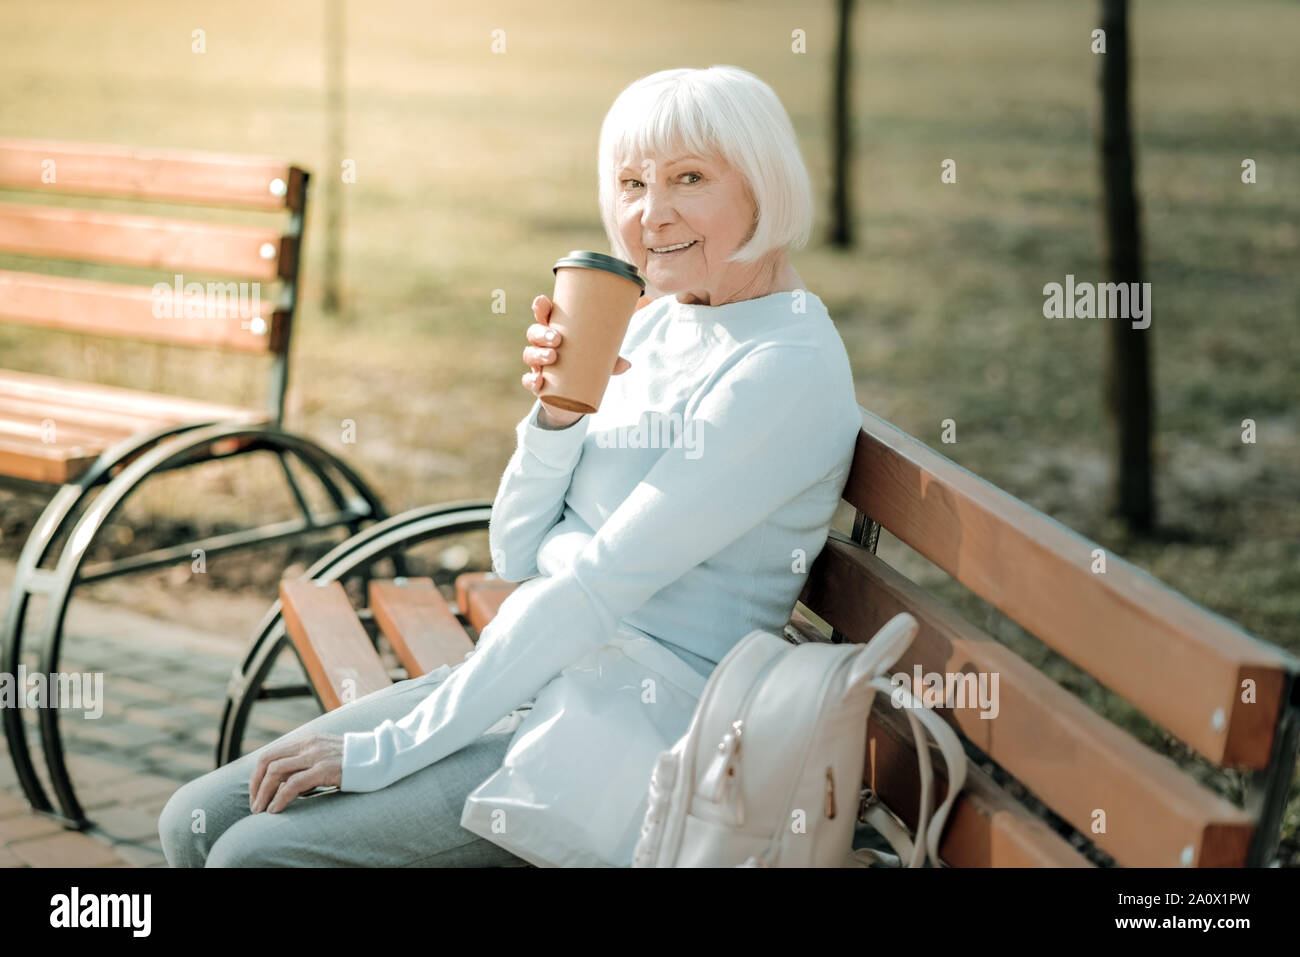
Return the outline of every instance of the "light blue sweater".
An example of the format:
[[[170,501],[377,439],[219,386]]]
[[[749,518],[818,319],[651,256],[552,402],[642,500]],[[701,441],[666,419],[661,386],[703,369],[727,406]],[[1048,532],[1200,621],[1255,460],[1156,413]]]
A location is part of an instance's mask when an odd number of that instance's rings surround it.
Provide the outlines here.
[[[685,305],[666,294],[635,313],[620,352],[633,366],[611,378],[599,411],[562,430],[537,425],[538,401],[516,428],[518,445],[504,472],[493,507],[489,536],[494,568],[507,581],[536,578],[508,597],[470,655],[408,715],[369,732],[345,734],[342,791],[378,789],[467,745],[520,704],[532,699],[557,673],[615,635],[620,625],[654,638],[705,676],[738,640],[755,628],[781,632],[826,537],[849,470],[861,421],[846,350],[820,298],[800,289],[718,306]]]

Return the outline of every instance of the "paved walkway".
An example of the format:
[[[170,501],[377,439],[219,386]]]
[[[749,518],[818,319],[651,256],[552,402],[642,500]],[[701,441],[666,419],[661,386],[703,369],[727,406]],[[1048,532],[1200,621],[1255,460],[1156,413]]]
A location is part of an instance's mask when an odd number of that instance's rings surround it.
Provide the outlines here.
[[[75,710],[61,711],[60,722],[73,783],[94,828],[86,833],[67,830],[56,821],[30,811],[19,786],[6,746],[0,736],[0,867],[78,867],[165,866],[157,836],[157,815],[179,785],[213,768],[218,727],[228,679],[250,640],[256,620],[240,635],[213,635],[192,627],[168,623],[121,607],[75,599],[68,618],[60,672],[102,672],[102,716],[92,719]],[[321,712],[311,697],[265,701],[254,706],[244,747],[248,751],[298,726]],[[302,681],[302,675],[291,652],[284,653],[272,674],[273,681]],[[39,771],[48,788],[34,720],[28,720],[28,736]],[[13,565],[0,563],[0,602],[7,604]],[[37,661],[28,657],[28,672],[36,671]]]

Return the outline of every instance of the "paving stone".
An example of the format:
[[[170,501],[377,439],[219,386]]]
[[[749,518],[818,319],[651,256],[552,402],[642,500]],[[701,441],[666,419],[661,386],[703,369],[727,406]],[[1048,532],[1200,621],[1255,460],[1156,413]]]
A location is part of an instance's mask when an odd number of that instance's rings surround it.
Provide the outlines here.
[[[110,748],[126,750],[145,747],[171,740],[173,732],[128,722],[115,726],[89,726],[63,731],[67,737],[96,742]]]
[[[215,766],[215,744],[201,742],[194,731],[190,731],[178,736],[171,744],[155,746],[165,749],[169,748],[189,756],[188,766],[210,770]]]
[[[148,658],[159,659],[171,662],[183,663],[195,659],[195,653],[186,649],[171,647],[150,647],[147,651]]]
[[[89,755],[98,756],[109,755],[122,774],[100,780],[90,780],[79,775],[70,762],[69,767],[74,787],[80,792],[92,792],[109,781],[118,780],[133,774],[150,772],[149,762],[142,751],[124,751],[105,748],[97,743],[84,741],[73,740],[65,742],[65,751],[70,761],[75,758],[83,758]]]
[[[119,801],[124,801],[137,796],[142,797],[174,791],[177,785],[174,779],[168,776],[146,773],[136,773],[127,778],[106,784],[103,790]]]
[[[245,736],[242,746],[242,754],[246,754],[256,750],[266,745],[279,738],[280,735],[270,735],[261,733],[251,729]]]
[[[115,854],[121,858],[129,866],[138,867],[167,866],[167,860],[160,850],[135,846],[130,844],[118,844],[113,849]]]
[[[288,718],[282,718],[269,715],[255,715],[250,719],[249,726],[265,734],[270,734],[274,737],[278,737],[301,727],[305,722]]]
[[[187,668],[167,667],[168,668],[132,669],[122,669],[119,673],[136,683],[154,685],[166,691],[173,697],[184,698],[190,694],[189,684],[196,679],[201,679],[204,684],[212,683],[213,679],[207,675],[199,673]]]
[[[110,710],[106,705],[101,714],[95,718],[82,718],[75,716],[61,719],[61,727],[75,726],[85,722],[93,721],[96,726],[116,726],[122,724],[126,719],[125,713],[122,709]]]
[[[9,844],[8,849],[13,855],[35,867],[94,867],[110,865],[122,860],[111,848],[101,845],[83,833],[66,831],[58,834]]]
[[[130,722],[144,725],[169,732],[180,732],[197,723],[206,723],[209,719],[193,709],[177,705],[164,705],[155,707],[134,707],[128,712],[127,717]]]
[[[58,670],[65,672],[104,673],[114,662],[106,659],[102,654],[67,654],[66,645],[61,651]],[[74,638],[73,643],[80,643]]]
[[[10,845],[15,842],[65,831],[55,820],[30,812],[24,815],[11,817],[0,820],[0,846]]]
[[[132,802],[132,807],[156,819],[160,817],[163,810],[172,795],[172,793],[155,795],[150,797],[137,799]]]
[[[123,719],[133,708],[160,706],[178,703],[173,701],[164,702],[129,694],[119,694],[106,685],[104,696],[103,713],[99,720],[109,722]]]
[[[93,837],[105,839],[110,843],[149,841],[156,840],[158,836],[158,817],[136,807],[119,805],[98,810],[94,816],[94,829],[88,833]]]
[[[202,659],[191,657],[184,662],[184,670],[225,682],[229,680],[235,667],[239,664],[239,660],[234,658],[220,658]]]
[[[28,867],[27,863],[13,854],[4,847],[0,847],[0,868],[7,868]]]
[[[138,698],[157,701],[171,701],[178,698],[176,693],[166,688],[125,675],[106,675],[105,682],[106,694],[111,681],[115,693],[125,695],[132,695]]]
[[[264,714],[284,718],[309,720],[323,713],[321,706],[309,694],[301,697],[293,698],[275,699],[256,702],[254,706],[254,713],[259,716]]]
[[[103,702],[103,716],[124,714],[130,707],[153,701],[153,699],[141,698],[135,695],[120,692],[113,688],[111,682],[106,681],[104,689]]]
[[[116,800],[110,796],[102,796],[95,791],[88,791],[83,789],[78,791],[78,799],[83,809],[93,821],[95,814],[98,810],[117,804]]]
[[[214,753],[220,738],[220,728],[214,724],[195,729],[189,736],[195,744],[200,744],[209,749],[210,752]]]
[[[93,756],[77,754],[67,754],[66,761],[70,775],[73,779],[74,786],[80,787],[96,785],[128,776],[131,772],[131,768]]]
[[[7,791],[0,791],[0,819],[28,813],[29,805],[21,798],[11,794]]]
[[[205,676],[197,676],[185,670],[169,667],[141,666],[137,664],[132,667],[115,667],[108,670],[105,679],[106,689],[115,677],[125,678],[137,684],[154,685],[172,694],[187,693],[192,690],[193,679],[200,678],[205,686],[211,680]]]
[[[167,761],[150,761],[148,767],[142,772],[152,776],[170,780],[175,789],[199,776],[199,772],[187,767],[182,767]]]
[[[93,796],[82,802],[89,810],[92,800],[97,807],[118,804],[135,807],[141,807],[156,798],[162,798],[163,802],[183,783],[167,777],[151,774],[135,774],[120,781],[108,782],[94,792]]]
[[[196,777],[214,769],[215,764],[213,752],[208,748],[201,752],[163,745],[158,745],[148,748],[145,753],[156,766],[162,766],[173,769],[184,769],[191,772],[191,777]]]
[[[135,752],[106,748],[98,741],[65,735],[64,740],[65,753],[70,759],[97,758],[128,771],[139,769],[140,763],[138,756]]]
[[[178,697],[169,701],[142,701],[134,703],[130,710],[132,714],[144,711],[154,711],[187,715],[189,719],[197,723],[214,724],[221,718],[225,704],[224,691],[219,700],[212,697]]]

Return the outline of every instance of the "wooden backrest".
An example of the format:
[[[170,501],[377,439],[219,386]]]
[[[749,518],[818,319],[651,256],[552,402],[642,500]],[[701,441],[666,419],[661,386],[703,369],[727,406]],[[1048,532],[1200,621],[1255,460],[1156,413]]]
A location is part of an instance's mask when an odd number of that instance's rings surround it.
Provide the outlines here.
[[[308,173],[281,160],[264,157],[10,139],[0,139],[0,188],[20,191],[21,202],[0,201],[0,252],[31,258],[138,267],[159,273],[149,285],[106,282],[31,271],[0,270],[0,320],[109,336],[275,355],[268,406],[274,422],[280,422],[289,336],[295,308]],[[160,202],[289,213],[288,219],[262,225],[236,225],[150,215],[146,204]],[[147,208],[131,213],[40,203],[58,194],[140,200]]]
[[[1268,768],[1284,707],[1295,684],[1296,660],[1180,595],[1135,567],[978,477],[866,410],[844,499],[1063,656],[1107,686],[1218,767]],[[1244,863],[1256,820],[1099,715],[1028,662],[945,606],[856,542],[836,533],[816,561],[800,600],[852,641],[866,641],[895,613],[907,610],[919,620],[920,632],[894,673],[955,675],[953,690],[973,695],[961,706],[935,709],[968,740],[1118,863],[1147,866],[1230,866]],[[1009,839],[991,821],[969,813],[964,829],[955,814],[947,844],[954,857],[985,863],[995,841]],[[915,784],[914,762],[879,762],[876,788],[895,810],[905,809]],[[907,723],[873,712],[875,744],[886,747]],[[996,689],[996,710],[976,704],[981,673],[987,690]]]

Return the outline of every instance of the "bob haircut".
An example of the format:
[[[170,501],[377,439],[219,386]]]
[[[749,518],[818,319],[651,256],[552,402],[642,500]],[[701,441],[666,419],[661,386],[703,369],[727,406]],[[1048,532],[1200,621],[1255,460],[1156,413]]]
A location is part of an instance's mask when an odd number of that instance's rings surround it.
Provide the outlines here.
[[[812,188],[790,118],[773,89],[754,74],[733,66],[715,65],[705,69],[681,68],[661,71],[636,80],[620,93],[602,123],[598,152],[599,203],[604,226],[616,256],[635,263],[621,240],[617,217],[620,188],[617,170],[635,160],[655,155],[667,160],[686,153],[723,159],[743,175],[757,211],[750,237],[725,261],[751,264],[777,248],[801,248],[809,241],[813,218]]]

